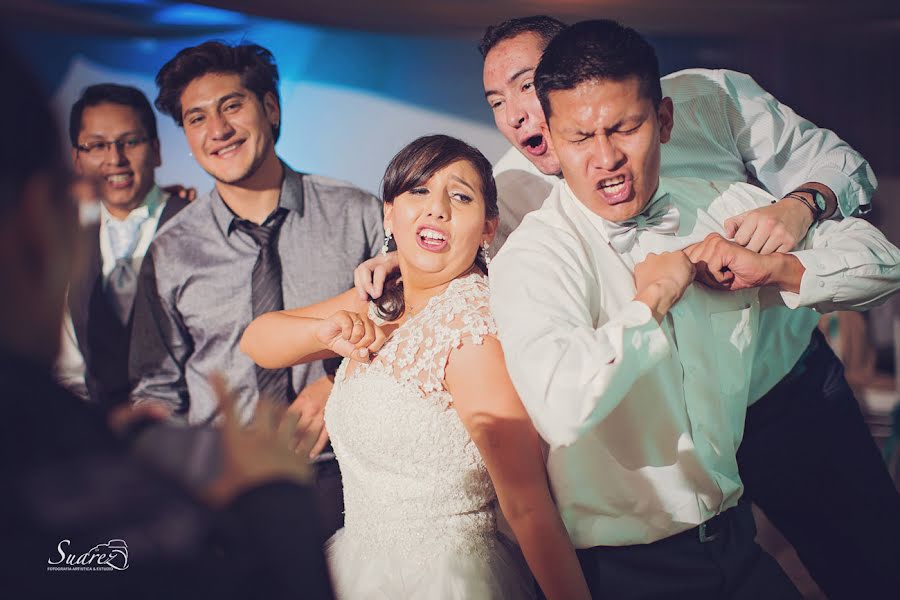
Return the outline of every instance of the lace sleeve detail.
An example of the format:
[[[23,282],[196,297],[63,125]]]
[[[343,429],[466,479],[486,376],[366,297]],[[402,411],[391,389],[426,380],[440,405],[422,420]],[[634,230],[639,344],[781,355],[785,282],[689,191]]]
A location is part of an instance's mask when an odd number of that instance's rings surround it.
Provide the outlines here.
[[[485,336],[497,336],[497,326],[490,310],[488,296],[468,298],[465,307],[453,317],[446,327],[459,335],[454,335],[454,345],[448,349],[448,354],[468,341],[476,345],[481,345]]]
[[[409,321],[394,343],[386,344],[379,356],[384,368],[391,368],[400,382],[415,382],[425,395],[446,390],[444,384],[444,372],[451,352],[466,343],[482,344],[485,336],[497,336],[497,328],[489,307],[489,291],[486,277],[474,274],[453,281],[444,293],[432,299],[424,310]],[[448,393],[446,400],[449,405],[452,401]]]
[[[485,337],[497,335],[497,327],[489,307],[489,289],[486,279],[478,274],[459,280],[458,285],[445,296],[433,325],[434,338],[440,341],[440,349],[434,357],[433,371],[429,374],[435,384],[444,389],[445,370],[452,352],[468,343],[482,345]]]
[[[470,306],[466,311],[457,316],[451,326],[456,328],[458,335],[454,337],[453,344],[442,357],[437,375],[443,388],[449,358],[453,351],[467,344],[482,345],[486,336],[497,337],[497,327],[488,305],[486,297],[484,304]]]

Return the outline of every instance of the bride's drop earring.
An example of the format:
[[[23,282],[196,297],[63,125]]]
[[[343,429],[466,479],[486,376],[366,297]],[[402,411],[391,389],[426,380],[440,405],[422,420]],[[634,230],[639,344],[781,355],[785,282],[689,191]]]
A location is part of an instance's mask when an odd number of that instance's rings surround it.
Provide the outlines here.
[[[481,249],[482,257],[486,267],[489,267],[491,260],[491,258],[488,252],[490,245],[485,239],[482,244]]]
[[[392,238],[392,234],[389,230],[385,230],[385,235],[383,243],[381,250],[381,255],[386,255],[389,250],[389,245]]]

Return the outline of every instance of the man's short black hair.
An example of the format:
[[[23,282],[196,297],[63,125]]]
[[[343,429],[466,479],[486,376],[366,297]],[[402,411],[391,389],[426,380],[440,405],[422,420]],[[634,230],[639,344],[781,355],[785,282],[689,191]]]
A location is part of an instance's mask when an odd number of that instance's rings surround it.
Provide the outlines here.
[[[239,75],[243,86],[254,93],[262,104],[267,93],[272,93],[280,107],[280,100],[278,91],[279,73],[272,53],[264,47],[250,43],[244,43],[233,45],[218,41],[208,41],[199,45],[183,49],[172,59],[165,64],[156,76],[156,83],[159,89],[159,94],[155,102],[156,107],[163,113],[171,116],[178,126],[182,126],[182,115],[181,96],[185,88],[196,79],[210,73]],[[274,138],[276,142],[280,134],[280,122],[272,127]]]
[[[504,40],[510,39],[524,33],[533,33],[539,36],[543,41],[545,46],[566,27],[564,23],[554,18],[543,15],[510,19],[499,24],[490,26],[486,30],[479,44],[479,51],[484,59],[491,49]]]
[[[24,187],[31,178],[41,172],[64,173],[64,165],[57,122],[49,107],[47,96],[23,62],[6,45],[0,44],[0,80],[10,82],[3,94],[0,94],[0,114],[3,120],[3,134],[0,141],[0,220],[19,206],[23,198]],[[59,198],[60,203],[67,198]]]
[[[84,90],[79,98],[73,105],[70,112],[69,127],[70,142],[74,148],[78,143],[78,136],[83,126],[82,119],[83,113],[86,108],[108,103],[126,106],[135,110],[146,133],[151,140],[158,140],[156,117],[148,99],[138,88],[110,83],[103,83],[90,86]]]
[[[587,81],[602,80],[622,81],[632,77],[639,78],[641,93],[658,107],[662,97],[658,59],[652,46],[637,31],[610,20],[593,20],[580,22],[569,27],[555,37],[547,47],[535,72],[535,86],[545,117],[549,121],[551,114],[549,95],[553,91],[570,90]]]

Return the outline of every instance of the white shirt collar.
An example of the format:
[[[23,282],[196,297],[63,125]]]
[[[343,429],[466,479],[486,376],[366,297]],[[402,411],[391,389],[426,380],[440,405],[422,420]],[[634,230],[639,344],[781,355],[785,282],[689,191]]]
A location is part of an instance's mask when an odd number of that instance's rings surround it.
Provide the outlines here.
[[[609,242],[608,234],[604,225],[607,221],[592,211],[577,198],[566,181],[561,179],[563,195],[570,203],[574,204],[595,228],[605,243]],[[652,197],[645,210],[665,197],[669,195],[663,178],[659,178],[657,188]]]
[[[155,183],[149,191],[140,205],[130,212],[127,218],[137,218],[144,219],[153,217],[163,204],[163,192]],[[104,223],[109,223],[110,220],[114,218],[107,209],[105,204],[100,203],[101,218]]]

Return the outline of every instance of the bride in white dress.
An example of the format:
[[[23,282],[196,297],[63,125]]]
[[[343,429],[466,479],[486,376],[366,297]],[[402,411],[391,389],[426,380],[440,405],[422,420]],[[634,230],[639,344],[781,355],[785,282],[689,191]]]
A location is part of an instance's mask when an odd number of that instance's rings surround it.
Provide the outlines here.
[[[539,439],[509,379],[490,310],[485,258],[497,225],[496,191],[489,162],[475,149],[447,135],[418,138],[394,157],[384,177],[385,231],[396,240],[400,278],[390,279],[377,302],[363,302],[353,290],[318,305],[261,316],[247,328],[240,347],[263,367],[278,368],[338,354],[350,358],[341,364],[325,412],[325,420],[343,476],[346,525],[328,541],[327,554],[336,593],[339,599],[516,599],[536,596],[529,567],[547,598],[590,598],[578,562],[550,494]],[[521,550],[496,530],[495,504],[497,500],[520,544]]]

